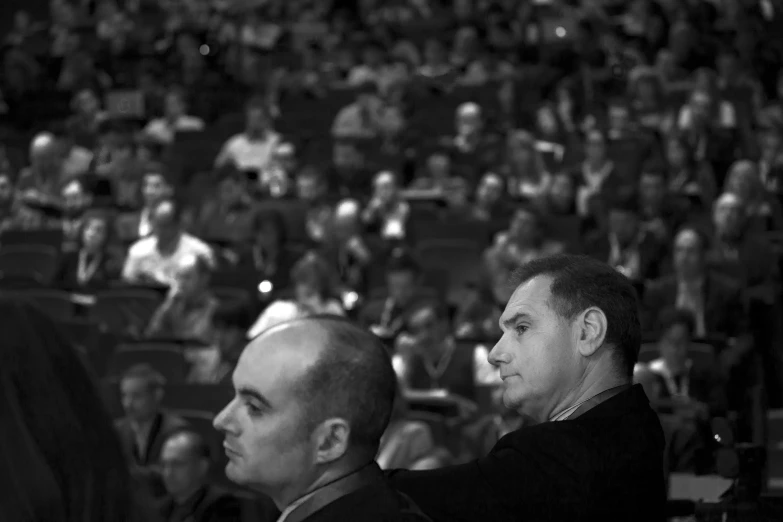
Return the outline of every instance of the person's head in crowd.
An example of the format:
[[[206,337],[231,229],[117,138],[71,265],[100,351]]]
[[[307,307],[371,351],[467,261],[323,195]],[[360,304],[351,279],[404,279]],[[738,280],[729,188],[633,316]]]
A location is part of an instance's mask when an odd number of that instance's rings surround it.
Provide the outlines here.
[[[406,331],[414,345],[416,349],[421,350],[425,352],[429,350],[437,350],[443,343],[449,335],[450,331],[450,323],[448,311],[445,307],[434,303],[427,303],[416,307],[409,316],[406,323]]]
[[[101,108],[100,100],[92,89],[83,89],[75,94],[72,104],[73,109],[76,114],[83,117],[93,117],[97,115]]]
[[[82,225],[81,236],[81,248],[87,252],[94,254],[103,254],[111,243],[113,230],[112,221],[109,214],[104,212],[90,211],[84,216]]]
[[[610,236],[614,237],[621,247],[628,247],[638,238],[640,230],[640,219],[638,205],[634,198],[618,198],[610,202],[609,207],[609,215],[608,223]]]
[[[187,115],[187,95],[185,90],[178,86],[172,86],[166,94],[164,102],[164,113],[166,118],[174,121],[183,116]]]
[[[638,186],[640,201],[643,207],[648,207],[653,209],[660,210],[665,201],[667,193],[666,178],[665,172],[653,165],[647,165],[643,170],[639,179],[639,186]]]
[[[762,160],[773,164],[779,160],[783,151],[783,128],[773,124],[761,130],[759,138],[759,145]]]
[[[418,286],[420,283],[420,267],[410,254],[403,251],[393,253],[386,266],[386,285],[389,298],[399,307],[404,307],[415,298]]]
[[[231,166],[223,170],[218,186],[218,201],[228,209],[243,202],[246,197],[246,178],[245,174],[234,167]]]
[[[365,45],[362,51],[362,61],[364,65],[374,69],[382,65],[384,58],[384,48],[377,42],[371,41]]]
[[[657,51],[655,62],[655,68],[659,77],[663,80],[667,80],[673,77],[677,69],[677,64],[675,56],[671,50],[665,48]]]
[[[182,258],[177,264],[174,275],[173,284],[177,294],[187,301],[197,299],[205,293],[209,286],[212,269],[210,261],[205,257],[197,255],[189,255]]]
[[[519,269],[515,278],[518,284],[500,319],[503,335],[489,354],[488,361],[498,368],[504,383],[503,400],[505,405],[534,422],[545,422],[561,411],[573,398],[595,387],[606,389],[630,382],[634,366],[637,361],[641,340],[637,294],[630,280],[605,263],[585,256],[555,255],[528,262]]]
[[[174,500],[176,504],[183,504],[207,484],[211,461],[210,449],[203,437],[194,431],[184,429],[175,432],[167,438],[161,449],[160,462],[161,474],[166,491]]]
[[[455,34],[454,37],[452,49],[454,55],[464,58],[469,58],[475,56],[478,43],[478,35],[475,27],[466,25],[458,29]]]
[[[721,79],[733,81],[741,77],[742,73],[740,66],[739,55],[735,49],[728,47],[723,47],[720,52],[717,58],[716,63],[718,74]]]
[[[165,381],[164,377],[149,365],[140,364],[127,369],[120,378],[120,390],[121,402],[125,415],[134,423],[140,425],[150,424],[161,411],[161,402],[163,398]]]
[[[283,249],[287,241],[285,221],[281,213],[273,209],[259,209],[253,213],[252,228],[252,243],[268,255],[275,255]]]
[[[453,177],[446,182],[444,186],[443,196],[449,209],[454,210],[462,210],[468,205],[470,196],[470,189],[466,180],[460,177]]]
[[[695,160],[695,152],[685,136],[678,134],[670,135],[666,142],[666,146],[665,153],[668,166],[675,174],[681,171],[694,168]]]
[[[716,233],[719,238],[730,240],[736,240],[740,238],[744,230],[747,214],[747,210],[746,203],[735,194],[731,193],[724,193],[714,202],[713,213],[713,223]]]
[[[457,107],[456,112],[456,118],[455,125],[457,134],[465,136],[472,135],[480,132],[483,126],[483,120],[482,109],[478,104],[471,102],[466,102]]]
[[[347,240],[353,238],[360,230],[360,226],[361,206],[357,200],[351,199],[346,199],[339,202],[335,207],[332,225],[332,231],[335,237],[339,240]]]
[[[728,172],[724,187],[725,192],[734,194],[746,202],[756,202],[764,192],[764,188],[756,163],[750,160],[738,160],[732,164]]]
[[[409,70],[420,65],[421,61],[421,55],[417,47],[409,40],[403,40],[405,39],[396,41],[390,52],[390,58],[397,63],[401,63]]]
[[[130,477],[123,453],[112,424],[90,374],[75,350],[51,319],[31,303],[3,296],[0,300],[0,327],[4,333],[3,348],[0,352],[0,408],[2,412],[0,455],[4,476],[0,518],[5,521],[84,520],[110,520],[120,522],[135,519]]]
[[[363,169],[365,162],[365,156],[356,143],[350,140],[340,140],[335,143],[333,161],[336,168],[342,171],[357,171]]]
[[[317,310],[322,309],[322,304],[334,296],[335,292],[335,275],[327,262],[315,252],[308,252],[291,268],[291,277],[296,302],[302,307]]]
[[[448,54],[445,46],[442,41],[436,38],[429,38],[424,45],[424,64],[435,67],[445,65],[448,61]]]
[[[661,356],[671,371],[679,372],[683,370],[687,363],[689,350],[696,326],[695,318],[692,311],[673,308],[664,311],[659,320],[659,326],[661,334],[658,344]]]
[[[576,194],[576,190],[574,177],[568,171],[562,171],[553,175],[552,180],[548,188],[548,199],[549,209],[555,213],[561,215],[575,212]]]
[[[318,203],[326,194],[327,188],[326,181],[322,172],[314,167],[304,167],[298,174],[296,180],[296,191],[298,199],[310,204]]]
[[[595,166],[599,166],[607,161],[607,142],[605,134],[598,130],[591,130],[586,134],[585,141],[585,158],[588,163]]]
[[[476,195],[475,199],[477,204],[481,207],[486,208],[492,208],[503,198],[504,182],[502,177],[492,172],[487,172],[481,179],[476,189]]]
[[[535,138],[529,132],[518,130],[509,134],[506,144],[510,163],[518,168],[529,168],[533,167],[538,168],[535,164],[538,157],[535,147]]]
[[[631,109],[628,103],[624,99],[617,98],[610,100],[607,111],[608,121],[610,132],[623,133],[629,129],[632,123],[632,118]]]
[[[315,490],[370,464],[374,459],[392,412],[396,387],[396,378],[386,349],[375,336],[344,319],[328,316],[298,319],[270,328],[250,342],[243,352],[232,377],[236,396],[215,419],[214,426],[225,435],[224,444],[229,460],[225,473],[230,480],[267,494],[281,510],[309,491]]]
[[[705,67],[697,69],[694,73],[694,82],[696,91],[702,91],[710,96],[710,102],[714,102],[718,91],[718,79],[717,74],[713,69]]]
[[[641,104],[646,107],[660,107],[660,104],[663,100],[663,88],[659,76],[649,73],[647,74],[641,74],[629,87],[631,91],[631,96]]]
[[[435,180],[443,180],[448,179],[451,175],[451,157],[445,150],[438,150],[433,152],[427,157],[426,166],[428,176]]]
[[[46,170],[58,165],[59,156],[57,148],[57,144],[55,136],[50,132],[43,132],[36,135],[31,141],[29,152],[30,165],[34,168],[40,170]]]
[[[291,142],[283,142],[276,147],[273,154],[273,162],[287,173],[291,173],[295,171],[298,163],[297,159],[296,148]]]
[[[532,206],[524,205],[518,207],[515,211],[509,224],[509,235],[511,240],[516,244],[522,246],[536,246],[542,238],[542,227],[541,214]]]
[[[357,105],[364,111],[370,112],[374,110],[379,99],[379,85],[373,80],[367,80],[357,87]]]
[[[270,129],[271,123],[269,112],[266,102],[262,98],[256,97],[252,97],[247,103],[245,107],[245,115],[246,133],[252,137],[260,137]]]
[[[559,126],[556,114],[549,105],[541,105],[536,111],[536,130],[539,135],[543,137],[554,138],[559,134]]]
[[[78,216],[88,208],[91,203],[91,196],[87,191],[83,182],[79,179],[74,179],[62,185],[61,196],[63,208],[63,213],[67,216]]]
[[[697,127],[703,127],[709,123],[712,115],[712,110],[713,98],[711,93],[705,89],[695,88],[690,95],[688,102],[688,107],[690,110],[692,117],[692,123]]]
[[[373,197],[385,206],[391,205],[396,202],[399,195],[397,180],[395,174],[390,171],[382,171],[377,173],[373,181]]]
[[[149,163],[159,161],[163,154],[164,150],[164,144],[152,137],[143,133],[136,138],[135,149],[135,159],[140,162]]]
[[[148,166],[145,171],[142,180],[142,195],[144,207],[148,209],[152,209],[156,205],[165,198],[170,197],[173,191],[171,186],[162,171],[162,165],[153,164]]]
[[[151,210],[150,217],[150,222],[152,226],[153,234],[157,239],[158,247],[162,249],[168,248],[179,240],[182,232],[182,209],[180,204],[171,198],[160,200]]]
[[[684,227],[676,235],[673,242],[673,263],[675,272],[679,279],[690,282],[701,279],[705,275],[706,269],[706,258],[709,247],[708,237],[694,227]]]

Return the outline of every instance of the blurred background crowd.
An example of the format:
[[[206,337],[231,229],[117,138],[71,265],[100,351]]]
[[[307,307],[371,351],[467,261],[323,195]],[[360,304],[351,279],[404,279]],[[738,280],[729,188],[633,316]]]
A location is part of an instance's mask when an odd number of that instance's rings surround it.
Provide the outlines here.
[[[182,502],[222,472],[214,445],[211,418],[232,397],[231,370],[247,338],[281,321],[318,312],[352,316],[387,342],[401,383],[400,405],[378,457],[383,467],[433,468],[480,455],[523,421],[503,410],[486,356],[499,336],[498,318],[512,290],[507,280],[515,268],[536,257],[564,251],[592,255],[614,266],[637,285],[645,340],[635,374],[660,414],[667,436],[666,470],[694,474],[714,473],[709,419],[719,415],[732,420],[740,440],[766,446],[768,486],[783,488],[783,349],[780,267],[783,253],[783,5],[773,0],[81,0],[55,0],[9,4],[0,78],[0,280],[3,291],[25,293],[64,327],[99,380],[135,469],[163,479],[160,495],[173,497],[165,516],[178,521]],[[183,466],[166,465],[161,455],[168,430],[188,422],[205,440],[180,442]]]

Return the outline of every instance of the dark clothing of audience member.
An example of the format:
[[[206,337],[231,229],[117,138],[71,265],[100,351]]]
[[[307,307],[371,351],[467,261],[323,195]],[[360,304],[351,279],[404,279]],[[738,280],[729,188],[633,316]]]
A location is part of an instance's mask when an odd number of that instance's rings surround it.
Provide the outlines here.
[[[178,504],[170,497],[162,499],[159,503],[158,508],[163,518],[163,522],[235,522],[241,519],[241,505],[239,500],[228,492],[213,486],[205,486],[197,491],[185,502]]]

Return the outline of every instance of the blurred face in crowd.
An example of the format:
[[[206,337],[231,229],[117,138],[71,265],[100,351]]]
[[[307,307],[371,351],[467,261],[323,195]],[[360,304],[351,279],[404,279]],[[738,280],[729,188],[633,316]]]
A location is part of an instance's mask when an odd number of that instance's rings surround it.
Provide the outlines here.
[[[206,483],[209,466],[209,460],[202,455],[197,454],[189,437],[185,433],[173,436],[166,441],[161,451],[160,463],[162,480],[167,491],[174,499],[181,501],[186,499]]]
[[[503,185],[500,177],[491,173],[485,175],[477,188],[476,199],[479,204],[487,207],[492,206],[500,200],[502,196]]]
[[[415,296],[417,280],[416,275],[413,271],[404,270],[392,271],[386,274],[386,284],[389,297],[396,303],[401,306],[405,305]]]
[[[299,388],[309,369],[317,359],[323,334],[311,325],[294,324],[274,327],[250,342],[241,355],[232,377],[236,397],[216,416],[214,426],[224,434],[224,445],[228,460],[226,475],[231,481],[260,491],[270,496],[280,508],[300,495],[315,478],[315,468],[318,463],[318,443],[309,425],[300,395]]]
[[[466,181],[461,178],[455,178],[448,183],[444,194],[446,200],[449,207],[456,209],[463,207],[468,203],[469,191]]]
[[[409,318],[407,327],[408,331],[413,338],[416,347],[423,351],[434,350],[441,346],[447,335],[448,328],[444,320],[439,319],[435,311],[428,306],[417,311]]]
[[[359,203],[353,200],[345,200],[336,206],[333,221],[333,232],[338,239],[347,240],[355,236],[360,227],[360,217],[361,209]]]
[[[295,151],[292,146],[285,144],[279,147],[275,152],[274,161],[279,167],[289,173],[295,170],[297,164]]]
[[[533,142],[532,137],[525,133],[521,133],[510,138],[508,144],[512,163],[516,166],[524,167],[530,164],[534,156]]]
[[[94,92],[90,90],[83,90],[77,95],[76,106],[82,115],[94,115],[100,110],[100,104]]]
[[[659,344],[660,353],[670,369],[675,371],[684,369],[688,357],[688,353],[691,342],[691,334],[687,326],[681,323],[678,323],[671,326],[663,332]]]
[[[550,202],[554,205],[556,209],[562,212],[570,210],[573,206],[575,198],[575,190],[573,177],[566,173],[561,173],[554,176],[549,191]]]
[[[780,132],[773,130],[768,130],[760,135],[760,145],[762,157],[768,161],[775,161],[782,150],[783,138]]]
[[[88,219],[84,226],[82,237],[83,246],[86,250],[94,252],[99,251],[103,246],[106,241],[108,233],[108,225],[105,219],[98,218],[91,218],[93,219]]]
[[[522,243],[529,243],[535,241],[538,236],[539,230],[537,217],[532,213],[526,210],[518,210],[512,218],[509,228],[509,233],[515,241]]]
[[[628,246],[636,239],[639,230],[638,215],[628,210],[622,209],[611,209],[609,215],[609,231],[617,240],[621,246]]]
[[[674,247],[673,258],[675,270],[679,276],[688,279],[701,277],[704,273],[705,264],[704,255],[704,246],[701,238],[694,230],[686,229],[679,232],[674,240]]]
[[[73,215],[85,209],[88,204],[88,197],[80,182],[74,181],[64,186],[62,193],[63,206],[66,214]]]
[[[627,129],[630,124],[630,113],[628,107],[623,105],[612,105],[609,109],[608,118],[609,116],[609,124],[611,129],[617,131],[622,131]]]
[[[323,187],[320,178],[316,176],[299,176],[297,179],[297,195],[302,201],[309,202],[315,202],[323,195]]]
[[[136,377],[129,377],[122,380],[120,384],[121,398],[123,409],[125,413],[131,421],[138,423],[150,422],[160,410],[160,400],[162,396],[162,390],[144,378]]]
[[[451,165],[449,157],[445,154],[436,153],[429,156],[427,162],[427,166],[430,177],[437,179],[445,179],[449,177]]]
[[[458,109],[456,117],[456,128],[459,135],[469,135],[480,131],[482,124],[482,118],[480,109],[475,104],[467,104],[469,105],[464,105]]]
[[[668,164],[676,169],[684,168],[687,164],[687,152],[681,142],[676,139],[671,139],[667,141],[666,155]]]
[[[334,148],[334,162],[336,167],[343,169],[358,169],[362,167],[364,160],[363,156],[359,149],[355,145],[347,143],[337,143]]]
[[[643,173],[639,182],[639,192],[641,200],[644,204],[658,208],[663,202],[666,192],[666,185],[663,175],[656,173]]]
[[[6,174],[0,174],[0,203],[6,204],[12,202],[14,195],[13,186],[10,177]]]
[[[712,102],[712,99],[708,92],[704,90],[698,90],[693,92],[690,99],[689,104],[695,123],[704,123],[708,121],[710,117],[710,110]]]
[[[759,192],[763,189],[758,171],[754,163],[747,161],[741,161],[736,163],[731,167],[726,184],[725,191],[734,194],[746,201],[751,201],[755,200]]]
[[[394,176],[390,173],[382,173],[376,177],[374,184],[374,197],[384,204],[390,204],[396,199],[397,193],[397,185]]]
[[[715,203],[713,215],[714,225],[719,235],[728,238],[735,238],[740,235],[744,224],[746,206],[735,194],[725,193]]]
[[[252,134],[263,133],[269,128],[269,119],[266,110],[262,107],[249,107],[246,112],[246,121],[247,131]]]
[[[584,364],[575,341],[580,338],[572,323],[558,315],[550,302],[552,298],[550,291],[551,278],[540,275],[520,285],[511,296],[500,319],[503,335],[489,354],[488,359],[491,364],[499,369],[503,384],[503,401],[506,407],[539,422],[547,420],[556,404],[575,386],[582,374]]]
[[[186,109],[184,101],[179,93],[173,92],[169,92],[166,97],[165,102],[165,110],[167,117],[174,119],[185,115]]]
[[[549,136],[555,135],[558,130],[558,125],[555,114],[553,112],[549,107],[541,107],[536,114],[538,130],[544,135]]]
[[[589,133],[586,140],[585,153],[587,161],[594,164],[602,164],[606,159],[606,143],[604,137],[597,133]]]
[[[175,240],[179,237],[180,229],[180,224],[177,218],[174,205],[168,201],[164,201],[156,206],[153,211],[151,217],[151,221],[154,234],[157,238],[159,243],[166,244]]]
[[[155,173],[147,173],[144,177],[142,185],[142,193],[145,205],[149,209],[160,201],[170,193],[169,187],[162,175]]]

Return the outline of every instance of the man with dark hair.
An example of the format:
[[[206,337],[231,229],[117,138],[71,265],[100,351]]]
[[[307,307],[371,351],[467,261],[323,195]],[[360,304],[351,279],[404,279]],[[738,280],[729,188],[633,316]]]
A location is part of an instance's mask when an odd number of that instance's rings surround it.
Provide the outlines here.
[[[583,256],[557,255],[528,262],[517,274],[519,283],[499,320],[504,333],[487,358],[498,370],[503,383],[503,403],[526,419],[525,426],[502,437],[486,457],[467,464],[431,471],[392,471],[390,484],[411,496],[434,521],[479,520],[548,520],[664,521],[665,491],[663,469],[664,439],[660,423],[640,384],[632,387],[631,378],[641,343],[635,290],[629,280],[606,264]]]
[[[183,429],[174,433],[166,439],[162,449],[160,461],[161,472],[167,495],[159,504],[158,508],[165,522],[234,522],[240,519],[241,507],[237,498],[224,491],[209,484],[210,454],[209,446],[200,434],[187,429]]]
[[[426,520],[411,501],[388,487],[374,459],[391,414],[395,395],[396,378],[385,348],[375,336],[345,320],[330,316],[312,316],[274,326],[252,340],[242,353],[232,378],[237,397],[215,418],[214,426],[225,434],[224,446],[229,460],[225,473],[231,480],[267,494],[283,512],[279,521],[403,521]]]

